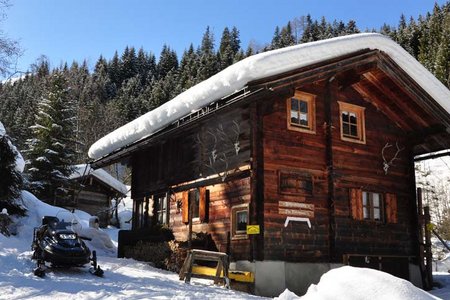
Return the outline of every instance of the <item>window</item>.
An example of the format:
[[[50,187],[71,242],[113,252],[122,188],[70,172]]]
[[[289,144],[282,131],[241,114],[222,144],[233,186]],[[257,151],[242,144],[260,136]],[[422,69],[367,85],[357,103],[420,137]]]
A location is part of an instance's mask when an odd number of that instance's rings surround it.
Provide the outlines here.
[[[293,97],[287,100],[287,109],[288,129],[310,133],[315,133],[315,95],[297,91]]]
[[[365,143],[365,127],[364,112],[365,108],[355,105],[339,101],[338,100],[340,114],[340,118],[341,138],[342,140],[360,143]]]
[[[231,227],[232,237],[234,239],[242,239],[247,238],[246,228],[248,224],[248,204],[244,204],[240,205],[237,205],[232,207],[231,216],[231,223],[232,229]]]
[[[312,178],[311,174],[305,172],[291,171],[286,171],[282,170],[284,171],[279,171],[279,193],[284,194],[307,195],[312,195],[313,187]]]
[[[192,219],[199,218],[199,193],[198,189],[196,189],[189,191],[189,193],[188,200],[191,205],[192,202]]]
[[[382,196],[380,193],[376,193],[363,191],[362,194],[363,216],[364,219],[366,220],[383,221],[384,219],[382,205]]]
[[[356,220],[364,220],[381,222],[392,223],[394,224],[398,222],[397,195],[390,193],[383,193],[364,191],[358,188],[351,188],[349,192],[352,217]]]
[[[166,193],[162,194],[158,194],[153,197],[154,212],[154,216],[157,217],[155,221],[159,224],[168,224],[169,222],[169,218],[167,206],[168,206],[168,198]]]
[[[141,199],[135,199],[133,202],[133,224],[132,222],[133,229],[146,228],[150,226],[151,224],[151,204],[150,197],[145,197]]]
[[[193,189],[182,193],[182,223],[188,224],[190,219],[194,220],[192,221],[208,222],[209,218],[209,190],[206,189],[206,187],[201,187],[199,188]],[[189,216],[190,206],[192,204],[192,216]]]

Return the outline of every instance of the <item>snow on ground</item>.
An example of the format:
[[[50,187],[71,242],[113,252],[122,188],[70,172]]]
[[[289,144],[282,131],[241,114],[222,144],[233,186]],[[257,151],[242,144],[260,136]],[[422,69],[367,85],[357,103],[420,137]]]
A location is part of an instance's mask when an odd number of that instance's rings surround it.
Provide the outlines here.
[[[116,259],[116,250],[117,240],[111,241],[113,245],[113,251],[104,244],[105,240],[110,236],[116,240],[118,230],[112,228],[102,231],[87,227],[90,215],[81,211],[76,211],[77,226],[84,227],[80,230],[80,234],[90,233],[94,240],[86,243],[93,250],[98,250],[98,261],[105,273],[103,278],[95,277],[88,272],[88,265],[84,268],[60,269],[48,269],[45,278],[41,278],[34,276],[32,271],[36,264],[30,259],[32,254],[31,247],[33,228],[41,223],[42,216],[47,215],[67,216],[71,214],[66,210],[46,204],[40,201],[29,192],[23,191],[22,197],[23,204],[28,208],[28,217],[17,219],[18,225],[18,235],[7,238],[0,234],[0,299],[78,299],[206,299],[261,299],[258,297],[212,285],[211,281],[198,279],[194,279],[190,285],[178,280],[178,274],[157,269],[131,259]],[[100,237],[104,239],[101,243],[94,241]]]
[[[126,197],[120,200],[117,211],[119,216],[120,228],[123,229],[127,230],[131,229],[132,210],[133,208],[133,201],[131,198],[131,190],[129,186],[127,186],[127,191],[128,189],[127,195]]]
[[[305,296],[301,297],[302,300],[334,300],[343,299],[347,300],[368,299],[377,299],[416,300],[426,300],[439,299],[416,287],[408,281],[396,277],[384,272],[366,268],[358,268],[347,266],[331,270],[322,276],[318,284],[310,286]]]
[[[214,286],[210,280],[192,279],[192,284],[186,284],[178,279],[178,274],[154,268],[145,263],[129,259],[116,258],[117,235],[118,230],[111,227],[105,230],[97,229],[88,226],[91,216],[83,211],[77,211],[73,214],[66,210],[43,203],[30,193],[25,191],[21,194],[23,203],[28,209],[28,217],[17,219],[18,235],[7,238],[0,234],[0,299],[100,299],[262,299],[259,297],[223,288],[219,286]],[[444,287],[430,291],[432,295],[415,287],[409,282],[375,270],[349,267],[347,266],[332,270],[324,274],[317,285],[311,285],[306,296],[300,297],[287,290],[277,298],[286,300],[297,299],[307,300],[372,299],[407,300],[424,299],[450,299],[450,274],[446,272],[435,273],[435,280]],[[45,278],[35,277],[32,272],[35,264],[31,259],[31,245],[33,228],[39,225],[43,215],[54,215],[66,218],[71,215],[75,217],[74,227],[83,235],[88,235],[94,239],[87,244],[90,248],[97,251],[99,263],[106,273],[102,279],[88,273],[88,267],[67,269],[48,269]],[[122,214],[129,210],[129,201],[125,200],[119,210]]]

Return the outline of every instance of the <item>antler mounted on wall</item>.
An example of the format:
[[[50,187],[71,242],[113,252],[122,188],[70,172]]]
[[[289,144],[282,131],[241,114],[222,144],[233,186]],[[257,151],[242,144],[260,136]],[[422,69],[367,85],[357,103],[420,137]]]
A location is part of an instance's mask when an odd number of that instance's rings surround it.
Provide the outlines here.
[[[226,152],[233,148],[236,156],[238,156],[240,149],[240,126],[237,121],[233,120],[233,126],[226,128],[221,124],[217,125],[217,127],[206,130],[207,137],[203,138],[198,134],[196,138],[196,142],[199,146],[201,150],[199,151],[206,151],[207,154],[206,161],[203,165],[208,168],[214,173],[221,177],[222,181],[225,181],[230,172],[229,167],[231,157]]]
[[[397,150],[393,158],[388,161],[385,156],[385,150],[393,146],[388,141],[382,149],[381,153],[383,160],[383,169],[385,173],[386,176],[388,173],[389,168],[394,165],[395,164],[393,164],[396,159],[398,159],[398,154],[405,148],[400,148],[397,141],[395,144],[397,149]]]

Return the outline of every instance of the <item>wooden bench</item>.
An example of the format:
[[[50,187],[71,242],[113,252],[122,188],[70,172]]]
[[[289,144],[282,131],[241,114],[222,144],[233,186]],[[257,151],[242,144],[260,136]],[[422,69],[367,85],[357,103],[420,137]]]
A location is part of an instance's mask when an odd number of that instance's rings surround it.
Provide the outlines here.
[[[192,276],[195,275],[193,272],[194,261],[210,261],[217,262],[216,270],[214,275],[203,275],[204,278],[209,278],[214,280],[214,284],[218,284],[222,279],[226,288],[230,288],[229,271],[229,259],[226,253],[210,251],[194,249],[188,251],[187,256],[179,274],[180,280],[184,280],[187,284],[190,282]]]

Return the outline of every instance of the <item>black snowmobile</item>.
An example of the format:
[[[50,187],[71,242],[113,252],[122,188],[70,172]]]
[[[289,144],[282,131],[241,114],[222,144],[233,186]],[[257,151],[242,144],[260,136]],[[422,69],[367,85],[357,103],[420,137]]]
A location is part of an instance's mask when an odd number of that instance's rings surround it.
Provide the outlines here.
[[[97,263],[96,251],[92,251],[92,257],[90,250],[82,240],[90,240],[90,239],[78,236],[76,232],[72,229],[73,222],[65,222],[64,219],[60,220],[56,217],[52,216],[45,216],[42,220],[42,225],[34,229],[32,247],[33,252],[32,259],[36,260],[37,266],[33,273],[37,276],[42,277],[45,275],[45,262],[49,262],[51,266],[68,268],[73,267],[81,267],[90,262],[92,267],[88,270],[94,275],[99,276],[103,276],[103,271]]]

